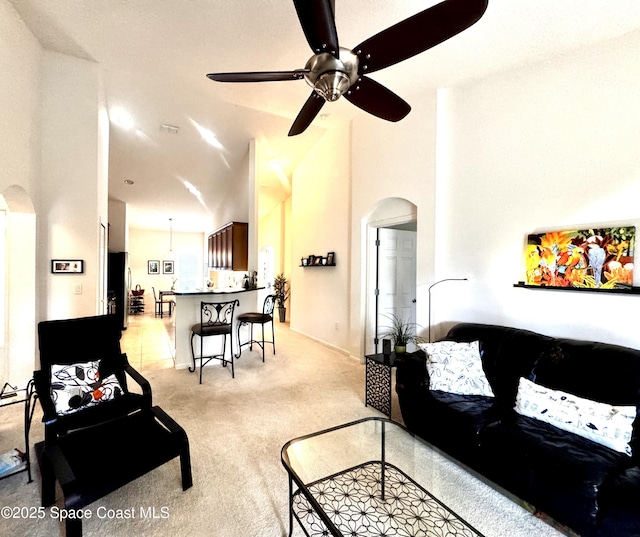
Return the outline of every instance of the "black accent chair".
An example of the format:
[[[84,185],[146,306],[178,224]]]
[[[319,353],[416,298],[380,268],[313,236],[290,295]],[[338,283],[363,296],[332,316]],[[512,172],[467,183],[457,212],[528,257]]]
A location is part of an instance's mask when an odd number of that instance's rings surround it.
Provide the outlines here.
[[[275,339],[273,317],[273,313],[276,299],[276,295],[267,295],[264,302],[262,313],[256,312],[249,312],[238,315],[237,319],[238,341],[238,353],[235,357],[239,357],[243,346],[248,345],[251,351],[254,343],[260,346],[262,350],[262,361],[265,362],[265,354],[264,347],[265,343],[271,343],[273,347],[273,352],[275,355]],[[248,341],[241,343],[240,334],[241,326],[250,325],[250,336]],[[260,324],[262,328],[262,340],[255,340],[253,334],[253,328],[254,324]],[[272,333],[272,337],[271,341],[265,341],[264,335],[265,329],[265,324],[271,322]]]
[[[202,384],[202,372],[203,366],[213,359],[221,360],[224,367],[226,367],[227,363],[231,363],[232,378],[235,378],[234,366],[233,333],[233,318],[235,306],[239,306],[238,299],[225,302],[201,302],[200,315],[201,319],[200,323],[196,324],[191,327],[191,339],[192,367],[188,367],[190,372],[194,372],[196,368],[196,360],[200,360],[200,374],[199,383]],[[211,336],[223,336],[222,349],[221,353],[204,356],[204,339]],[[195,336],[200,336],[200,355],[196,357],[194,346],[194,340]],[[226,357],[226,349],[227,335],[230,339],[230,350],[228,360]]]
[[[35,389],[44,413],[45,440],[36,444],[35,449],[42,476],[42,506],[47,507],[55,503],[55,481],[59,483],[64,499],[65,509],[81,509],[176,457],[180,457],[182,487],[184,491],[192,486],[192,479],[188,438],[184,430],[158,406],[152,406],[151,386],[128,362],[127,356],[120,349],[121,328],[116,315],[100,316],[41,322],[38,326],[41,370],[34,372]],[[66,518],[66,537],[82,536],[82,521],[78,518]],[[129,391],[129,380],[138,385],[140,393]]]

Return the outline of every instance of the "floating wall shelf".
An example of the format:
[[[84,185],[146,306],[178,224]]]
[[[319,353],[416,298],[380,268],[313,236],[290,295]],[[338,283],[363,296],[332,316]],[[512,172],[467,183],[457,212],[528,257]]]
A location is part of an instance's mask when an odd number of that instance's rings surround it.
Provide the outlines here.
[[[335,259],[335,252],[328,252],[326,256],[318,255],[310,255],[306,258],[302,258],[299,266],[304,268],[311,267],[329,267],[336,266]]]
[[[592,288],[564,287],[541,286],[524,284],[524,282],[519,282],[513,285],[515,288],[521,288],[539,290],[566,291],[581,292],[589,292],[615,294],[640,294],[640,287],[616,288],[612,289]]]

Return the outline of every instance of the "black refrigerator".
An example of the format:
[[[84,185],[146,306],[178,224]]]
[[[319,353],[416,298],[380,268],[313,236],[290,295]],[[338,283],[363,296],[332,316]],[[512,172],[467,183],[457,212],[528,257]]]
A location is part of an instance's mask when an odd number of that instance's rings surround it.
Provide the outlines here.
[[[112,252],[108,254],[108,287],[109,313],[114,314],[120,319],[122,329],[126,329],[128,324],[129,304],[129,297],[131,282],[130,270],[128,264],[128,252]]]

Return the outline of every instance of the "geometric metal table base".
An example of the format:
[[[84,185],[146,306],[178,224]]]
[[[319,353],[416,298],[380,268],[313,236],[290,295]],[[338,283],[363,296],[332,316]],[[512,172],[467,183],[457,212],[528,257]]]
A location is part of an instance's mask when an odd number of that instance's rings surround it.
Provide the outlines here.
[[[483,537],[480,533],[465,522],[427,491],[395,466],[385,463],[386,472],[381,475],[382,461],[366,463],[315,482],[306,487],[344,537]],[[299,489],[293,496],[293,513],[308,537],[323,537],[331,534],[305,497]]]
[[[391,370],[392,366],[389,364],[382,364],[367,356],[365,371],[365,406],[371,406],[391,418]]]

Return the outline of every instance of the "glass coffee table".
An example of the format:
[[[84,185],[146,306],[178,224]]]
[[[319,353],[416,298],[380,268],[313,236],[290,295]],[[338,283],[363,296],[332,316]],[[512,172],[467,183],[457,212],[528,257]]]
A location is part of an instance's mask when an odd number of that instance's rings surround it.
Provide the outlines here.
[[[428,444],[413,435],[401,425],[385,418],[371,417],[290,440],[282,447],[281,458],[289,477],[289,536],[293,534],[294,517],[308,537],[333,536],[343,537],[432,536],[451,537],[514,536],[523,535],[549,536],[561,534],[444,456]],[[500,519],[496,525],[488,521],[493,518]]]
[[[421,472],[418,463],[421,453],[421,443],[400,425],[389,420],[374,417],[365,419],[291,440],[282,448],[282,461],[289,475],[290,535],[293,529],[293,517],[297,519],[305,534],[311,537],[328,535],[343,536],[431,535],[477,537],[483,535],[447,507],[411,476]]]

